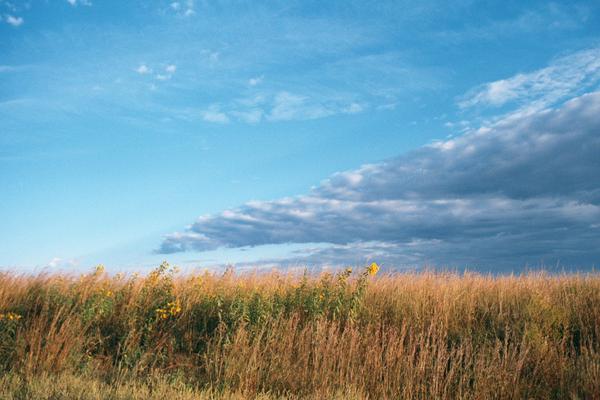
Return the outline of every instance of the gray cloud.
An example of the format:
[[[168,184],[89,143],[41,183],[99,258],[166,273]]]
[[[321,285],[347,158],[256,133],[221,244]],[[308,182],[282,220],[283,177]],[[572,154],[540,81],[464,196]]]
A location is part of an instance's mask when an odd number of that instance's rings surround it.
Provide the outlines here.
[[[397,265],[470,265],[500,268],[517,267],[543,262],[588,267],[600,261],[600,104],[600,91],[570,100],[558,109],[540,111],[528,115],[510,116],[488,127],[473,131],[455,139],[434,143],[401,157],[335,175],[303,196],[272,201],[251,202],[220,214],[201,217],[186,230],[165,237],[159,252],[202,251],[225,247],[237,247],[292,243],[326,243],[332,245],[296,252],[280,263],[302,262],[330,264],[341,264],[375,257]]]

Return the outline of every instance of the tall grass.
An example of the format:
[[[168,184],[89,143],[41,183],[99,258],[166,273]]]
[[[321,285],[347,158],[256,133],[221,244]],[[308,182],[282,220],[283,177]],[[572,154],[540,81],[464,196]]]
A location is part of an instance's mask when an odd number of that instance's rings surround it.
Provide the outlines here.
[[[107,276],[102,268],[83,276],[0,274],[0,384],[3,398],[30,398],[44,387],[51,392],[61,388],[63,395],[47,398],[153,398],[148,393],[162,393],[171,398],[241,398],[261,396],[265,398],[398,398],[415,399],[448,398],[479,399],[551,398],[600,399],[600,275],[532,275],[493,277],[474,274],[414,273],[375,276],[376,268],[315,276],[277,273],[237,275],[233,273],[179,276],[165,263],[147,276]],[[68,396],[84,387],[89,388],[88,397]]]

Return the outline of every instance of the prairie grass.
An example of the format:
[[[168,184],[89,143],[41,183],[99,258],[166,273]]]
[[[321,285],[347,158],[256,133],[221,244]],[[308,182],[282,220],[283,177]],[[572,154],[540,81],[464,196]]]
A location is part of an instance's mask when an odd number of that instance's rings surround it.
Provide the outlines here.
[[[354,272],[349,269],[320,275],[298,275],[273,272],[266,274],[204,274],[179,276],[166,262],[147,276],[108,276],[100,266],[92,273],[80,276],[0,274],[0,399],[197,399],[286,398],[517,399],[600,399],[600,276],[593,274],[496,276],[428,272],[379,275],[375,265]]]

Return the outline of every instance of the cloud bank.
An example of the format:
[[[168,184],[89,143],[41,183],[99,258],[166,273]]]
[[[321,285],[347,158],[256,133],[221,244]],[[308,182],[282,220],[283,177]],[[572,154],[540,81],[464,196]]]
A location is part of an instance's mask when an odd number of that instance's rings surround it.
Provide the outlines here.
[[[515,268],[544,262],[589,267],[600,262],[600,96],[600,91],[570,100],[560,108],[540,111],[533,114],[508,117],[489,127],[470,132],[456,139],[431,144],[404,156],[378,164],[366,165],[356,170],[337,174],[302,196],[271,201],[250,202],[236,209],[227,210],[218,215],[203,216],[185,230],[166,236],[158,252],[165,254],[186,251],[202,251],[225,247],[237,247],[292,243],[328,243],[329,247],[302,250],[281,261],[341,264],[379,255],[388,262],[397,264],[470,265],[494,268]]]

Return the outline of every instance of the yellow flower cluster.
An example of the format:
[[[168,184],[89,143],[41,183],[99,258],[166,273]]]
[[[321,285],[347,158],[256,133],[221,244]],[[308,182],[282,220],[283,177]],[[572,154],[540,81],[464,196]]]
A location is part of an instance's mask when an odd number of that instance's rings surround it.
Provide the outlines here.
[[[161,319],[167,319],[170,317],[174,317],[180,313],[181,311],[181,306],[179,300],[175,300],[177,301],[167,303],[167,304],[164,308],[160,308],[156,309],[156,313],[158,318]]]
[[[380,268],[377,263],[373,262],[370,266],[367,267],[367,271],[369,275],[373,276],[376,275]]]
[[[19,320],[23,317],[20,315],[15,313],[9,312],[7,313],[0,313],[0,321],[2,320],[15,321]]]

